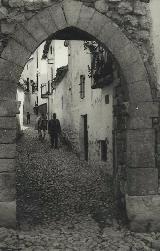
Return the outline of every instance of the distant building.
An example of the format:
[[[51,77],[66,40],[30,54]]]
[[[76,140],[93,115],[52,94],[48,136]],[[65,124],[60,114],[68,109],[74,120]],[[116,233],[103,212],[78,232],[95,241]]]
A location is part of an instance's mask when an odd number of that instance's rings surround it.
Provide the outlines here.
[[[24,68],[23,72],[22,72],[20,80],[20,84],[24,86],[24,118],[26,118],[27,111],[31,113],[31,119],[33,114],[38,115],[38,113],[44,113],[48,115],[50,114],[49,107],[49,95],[51,91],[51,85],[55,76],[56,72],[56,67],[63,65],[68,58],[68,51],[64,45],[64,41],[52,40],[47,40],[38,47],[36,51],[32,54]]]

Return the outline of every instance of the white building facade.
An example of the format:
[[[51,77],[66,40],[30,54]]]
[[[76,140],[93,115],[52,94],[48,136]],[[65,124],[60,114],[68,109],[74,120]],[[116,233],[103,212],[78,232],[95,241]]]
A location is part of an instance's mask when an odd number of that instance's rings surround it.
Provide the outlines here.
[[[64,134],[72,144],[73,148],[79,155],[81,159],[90,160],[88,161],[104,165],[111,171],[113,166],[113,143],[112,139],[113,121],[113,80],[110,84],[104,83],[103,88],[98,88],[92,89],[93,80],[89,75],[88,67],[89,69],[91,66],[92,56],[89,49],[84,49],[84,41],[69,41],[68,52],[68,68],[66,67],[61,68],[59,73],[55,80],[55,89],[51,97],[52,101],[52,109],[57,115],[61,123],[62,129]]]

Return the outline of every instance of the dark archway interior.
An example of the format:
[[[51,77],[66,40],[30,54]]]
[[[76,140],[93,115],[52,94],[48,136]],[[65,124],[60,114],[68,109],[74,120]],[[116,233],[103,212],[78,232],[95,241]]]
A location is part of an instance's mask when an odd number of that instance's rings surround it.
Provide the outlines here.
[[[86,32],[74,27],[68,27],[62,30],[60,30],[50,36],[49,39],[66,40],[84,40],[91,41],[95,40],[91,35]]]

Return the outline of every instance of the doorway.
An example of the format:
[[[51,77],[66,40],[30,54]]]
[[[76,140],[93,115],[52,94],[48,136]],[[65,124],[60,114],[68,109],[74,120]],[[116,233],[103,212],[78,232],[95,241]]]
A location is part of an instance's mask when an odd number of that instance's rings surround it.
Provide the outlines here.
[[[85,115],[81,115],[80,126],[80,158],[84,160],[88,161],[88,117],[86,113]]]

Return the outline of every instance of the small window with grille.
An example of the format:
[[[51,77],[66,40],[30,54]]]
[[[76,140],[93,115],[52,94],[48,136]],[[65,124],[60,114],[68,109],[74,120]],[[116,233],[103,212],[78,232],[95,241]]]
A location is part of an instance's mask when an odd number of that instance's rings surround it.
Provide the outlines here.
[[[80,75],[80,98],[83,99],[85,98],[85,75]]]

